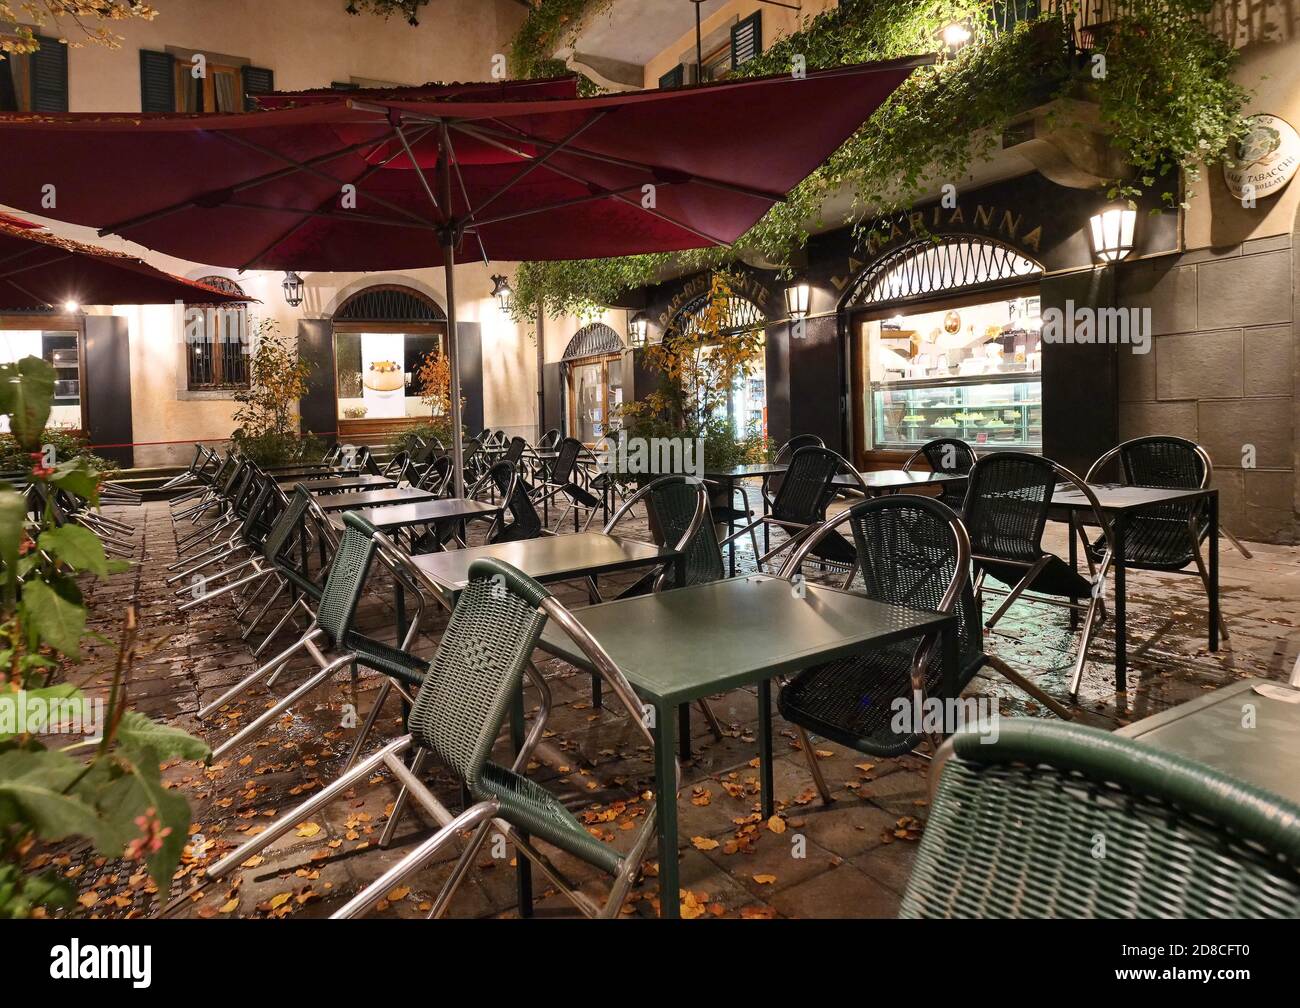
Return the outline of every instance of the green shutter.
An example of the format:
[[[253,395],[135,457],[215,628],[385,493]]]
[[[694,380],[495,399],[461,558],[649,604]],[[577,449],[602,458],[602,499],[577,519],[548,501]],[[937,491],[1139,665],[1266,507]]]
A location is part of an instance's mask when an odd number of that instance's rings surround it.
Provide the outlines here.
[[[761,28],[761,11],[755,11],[752,15],[737,22],[731,29],[731,60],[733,69],[738,67],[759,55],[762,51]]]
[[[32,112],[67,112],[69,108],[68,101],[68,75],[67,46],[56,39],[44,36],[36,36],[40,48],[30,56],[32,101]]]
[[[174,73],[175,58],[167,52],[140,50],[141,108],[142,112],[176,112],[175,79]]]
[[[683,85],[685,81],[685,71],[684,64],[679,64],[659,78],[658,87],[665,88],[678,87]]]
[[[274,75],[272,70],[264,68],[249,66],[241,67],[241,72],[246,108],[250,110],[255,109],[256,105],[251,96],[269,93],[274,91]]]

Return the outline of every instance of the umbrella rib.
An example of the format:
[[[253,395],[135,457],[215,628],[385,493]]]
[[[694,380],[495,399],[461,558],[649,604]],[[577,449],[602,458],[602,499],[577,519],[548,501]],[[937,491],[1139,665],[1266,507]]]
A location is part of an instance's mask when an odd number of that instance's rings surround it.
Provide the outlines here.
[[[438,228],[435,224],[394,219],[359,213],[355,211],[308,209],[281,207],[231,200],[223,205],[237,209],[311,217],[335,219],[342,218],[366,223],[437,232]],[[278,241],[283,240],[283,235]]]
[[[506,183],[490,195],[476,208],[470,212],[471,219],[508,191],[529,174],[549,161],[554,155],[567,148],[582,133],[597,122],[607,114],[607,110],[601,110],[573,130],[557,145],[548,151],[540,159],[534,159]],[[460,130],[460,124],[448,124],[454,129]]]
[[[274,150],[253,142],[232,132],[224,131],[217,133],[221,138],[237,143],[264,155],[277,158],[292,166],[299,168],[324,180],[340,185],[348,184],[341,179],[312,166],[306,165]],[[420,223],[434,223],[399,205],[383,199],[372,194],[367,194],[367,199]],[[353,184],[370,175],[368,171],[351,183]]]
[[[474,227],[484,227],[527,216],[609,198],[615,198],[630,191],[639,191],[641,186],[638,182],[618,189],[606,190],[590,195],[563,200],[546,205],[527,208],[483,220],[473,220]]]
[[[400,125],[395,125],[394,129],[401,143],[426,195],[439,215],[445,217],[448,222],[451,216],[451,209],[449,206],[444,214],[428,182],[423,170],[420,166]]]
[[[691,181],[711,187],[734,192],[772,202],[786,202],[787,194],[763,190],[696,174],[688,171],[647,164],[596,152],[570,145],[565,152],[569,154],[621,167],[644,171],[654,177],[656,172],[671,171],[687,175]],[[466,131],[477,131],[546,148],[554,148],[554,143],[503,129],[495,129],[476,121],[472,129],[466,127]]]
[[[286,240],[304,226],[310,218],[304,217],[264,247],[254,256],[239,267],[241,272],[247,269],[278,245]],[[381,162],[369,165],[365,171],[357,177],[355,184],[359,184],[371,175],[390,162],[397,156],[395,152]],[[416,139],[421,138],[430,131],[425,129]]]
[[[301,167],[290,166],[233,184],[227,188],[232,192],[238,192],[292,175],[310,166],[337,159],[362,148],[380,144],[391,138],[392,134],[324,153],[301,163]],[[112,233],[120,233],[186,209],[198,206],[200,197],[191,198],[99,229],[97,233],[102,236]]]
[[[64,253],[53,258],[42,262],[32,263],[0,273],[0,280],[6,280],[9,278],[28,271],[47,267],[66,260],[72,258],[73,253]]]

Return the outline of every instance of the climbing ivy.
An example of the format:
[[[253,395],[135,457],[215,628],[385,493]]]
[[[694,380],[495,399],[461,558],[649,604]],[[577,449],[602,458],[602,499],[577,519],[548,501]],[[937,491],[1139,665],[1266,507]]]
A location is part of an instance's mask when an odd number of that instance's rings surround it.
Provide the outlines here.
[[[1061,0],[1052,12],[1028,17],[1026,5],[957,0],[843,0],[732,73],[739,77],[787,73],[936,51],[943,26],[958,20],[972,26],[973,38],[960,52],[914,72],[858,132],[731,247],[607,259],[524,263],[517,276],[514,310],[519,319],[532,318],[540,305],[551,315],[578,313],[670,274],[716,267],[746,255],[784,263],[821,225],[861,224],[865,217],[907,207],[945,181],[956,181],[999,149],[1002,131],[1025,110],[1065,97],[1093,102],[1114,146],[1134,168],[1133,174],[1112,181],[1111,195],[1133,199],[1145,192],[1158,193],[1168,206],[1179,203],[1182,176],[1194,177],[1200,163],[1221,158],[1241,131],[1247,92],[1230,78],[1235,53],[1206,23],[1212,0],[1129,0],[1087,53],[1076,52],[1069,24],[1082,0]],[[520,76],[552,76],[558,67],[549,54],[608,0],[536,0],[511,49],[512,69]],[[823,208],[829,194],[850,192],[852,204],[840,220],[826,221]],[[1013,5],[1022,11],[1016,24],[1005,13]]]

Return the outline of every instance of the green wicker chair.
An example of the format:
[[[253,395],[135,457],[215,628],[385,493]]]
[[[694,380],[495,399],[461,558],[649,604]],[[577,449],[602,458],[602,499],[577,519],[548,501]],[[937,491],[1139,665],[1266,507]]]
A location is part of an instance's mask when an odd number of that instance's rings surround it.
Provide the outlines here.
[[[954,735],[939,752],[932,774],[937,790],[899,916],[910,918],[1293,918],[1300,917],[1300,807],[1200,764],[1097,729],[1026,719],[1000,722],[997,740],[989,743],[973,732]]]
[[[204,873],[209,880],[221,877],[345,792],[363,783],[384,768],[403,786],[384,836],[389,838],[408,793],[437,823],[439,827],[332,915],[339,919],[363,914],[404,878],[432,859],[465,830],[475,830],[429,916],[442,916],[493,828],[503,831],[515,847],[587,916],[616,917],[654,834],[655,814],[651,806],[625,854],[595,838],[557,798],[520,773],[544,733],[550,706],[549,690],[530,658],[547,619],[554,619],[591,659],[629,712],[630,722],[649,743],[653,737],[643,723],[640,704],[627,680],[599,646],[546,589],[510,565],[491,559],[477,559],[470,568],[471,583],[463,590],[408,718],[410,733],[382,748]],[[512,702],[522,689],[525,674],[540,693],[539,712],[511,765],[494,762],[491,754]],[[536,838],[613,876],[615,884],[601,907],[573,887],[533,843]],[[422,767],[430,754],[460,778],[474,803],[456,816],[418,779]]]
[[[427,666],[408,652],[418,634],[423,608],[423,596],[416,592],[417,607],[401,648],[395,648],[358,633],[353,624],[357,605],[376,553],[377,530],[355,512],[344,513],[345,530],[331,562],[328,578],[319,598],[314,621],[298,641],[255,670],[197,713],[200,719],[208,717],[263,676],[270,675],[272,682],[293,655],[305,650],[321,669],[213,750],[213,758],[218,758],[278,719],[287,710],[346,666],[355,674],[358,665],[374,669],[406,686],[418,687]],[[368,720],[353,749],[354,758],[374,717]],[[335,658],[327,657],[326,651],[335,652]]]

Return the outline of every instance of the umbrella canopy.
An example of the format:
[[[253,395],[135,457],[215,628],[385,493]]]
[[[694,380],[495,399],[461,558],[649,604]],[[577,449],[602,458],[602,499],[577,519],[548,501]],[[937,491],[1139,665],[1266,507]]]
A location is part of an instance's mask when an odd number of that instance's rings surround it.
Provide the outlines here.
[[[14,311],[39,311],[73,302],[80,304],[163,304],[179,301],[190,303],[222,303],[247,300],[201,283],[185,280],[159,270],[136,257],[57,237],[43,230],[39,224],[0,213],[0,309]]]
[[[285,106],[254,114],[0,115],[0,202],[117,233],[159,251],[195,261],[240,268],[357,271],[427,267],[444,261],[438,231],[451,220],[456,261],[584,258],[671,251],[733,242],[864,122],[923,58],[662,91],[644,91],[585,98],[528,98],[504,85],[464,86],[453,98],[405,97],[353,97],[350,92],[278,96]],[[450,197],[433,206],[429,177],[440,169],[451,178]],[[40,207],[50,184],[58,195],[55,208]]]
[[[233,267],[322,271],[361,271],[445,266],[452,402],[460,402],[453,262],[470,260],[573,259],[674,251],[732,243],[850,136],[915,68],[933,58],[919,57],[814,72],[586,98],[535,96],[527,82],[428,87],[366,94],[316,92],[272,98],[279,107],[253,113],[189,115],[24,114],[0,116],[0,202],[99,228],[181,258]],[[461,490],[461,417],[453,410],[454,477]],[[43,208],[52,191],[57,206]]]

